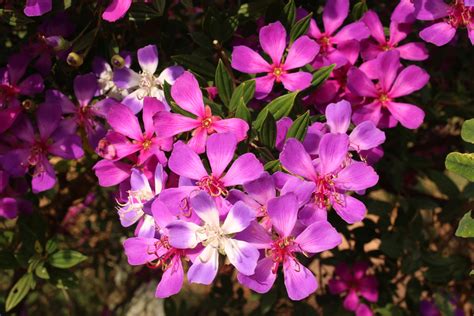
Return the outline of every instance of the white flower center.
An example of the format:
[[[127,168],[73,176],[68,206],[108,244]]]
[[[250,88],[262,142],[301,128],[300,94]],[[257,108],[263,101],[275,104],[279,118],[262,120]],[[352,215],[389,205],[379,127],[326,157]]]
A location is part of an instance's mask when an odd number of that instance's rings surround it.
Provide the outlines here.
[[[209,224],[205,224],[202,228],[197,231],[197,239],[205,246],[209,245],[218,250],[221,254],[225,255],[225,243],[229,238],[223,231],[220,226],[217,226]]]

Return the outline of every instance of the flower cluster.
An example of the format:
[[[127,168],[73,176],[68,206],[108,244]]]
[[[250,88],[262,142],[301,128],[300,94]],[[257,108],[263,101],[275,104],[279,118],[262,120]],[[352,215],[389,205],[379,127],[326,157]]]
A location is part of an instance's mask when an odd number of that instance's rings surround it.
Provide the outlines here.
[[[257,120],[235,113],[242,104],[249,113],[242,96],[224,111],[218,100],[224,101],[223,92],[211,86],[203,78],[179,65],[171,65],[159,71],[159,53],[156,45],[146,45],[134,53],[123,51],[114,55],[109,63],[99,55],[93,59],[92,72],[77,75],[72,84],[73,96],[45,86],[43,79],[51,70],[52,57],[71,64],[75,53],[66,39],[72,32],[46,27],[25,51],[9,57],[8,65],[0,70],[0,216],[10,218],[32,209],[22,197],[30,185],[34,195],[52,189],[57,183],[55,168],[59,158],[79,161],[83,156],[100,157],[93,167],[101,187],[120,186],[116,195],[118,219],[123,227],[134,227],[134,234],[123,243],[129,264],[164,270],[156,291],[156,297],[168,297],[180,292],[186,272],[189,283],[212,284],[223,264],[230,264],[237,270],[237,282],[259,293],[269,292],[282,270],[289,299],[303,300],[318,289],[318,281],[304,259],[335,248],[342,243],[341,235],[334,226],[333,211],[348,225],[363,221],[368,211],[361,197],[378,183],[376,164],[382,157],[386,129],[400,125],[408,129],[418,129],[423,123],[425,114],[421,105],[407,103],[406,97],[428,85],[429,75],[420,66],[407,64],[429,58],[425,43],[407,40],[416,19],[436,21],[419,33],[422,40],[440,46],[452,41],[457,29],[465,27],[474,43],[474,8],[459,0],[449,5],[440,0],[401,0],[391,17],[387,35],[377,13],[368,10],[359,21],[343,25],[349,14],[349,0],[328,0],[322,15],[323,29],[311,18],[306,32],[293,40],[282,22],[276,21],[260,27],[258,44],[233,46],[226,69],[233,86],[248,79],[255,83],[252,112]],[[334,278],[328,284],[331,294],[345,294],[344,307],[358,315],[371,315],[370,304],[378,301],[376,278],[365,274],[369,264],[357,263],[353,268],[343,265],[337,267]],[[269,110],[268,103],[289,93],[301,94],[300,105],[311,115],[301,136],[290,132],[301,116],[281,108]],[[274,146],[265,145],[262,129],[256,123],[261,112],[274,115]],[[103,12],[103,20],[114,21],[124,16],[133,1],[114,1]],[[51,1],[28,1],[24,13],[29,16],[39,16],[51,10]],[[321,67],[332,67],[331,73],[322,85],[314,84],[314,75]],[[274,161],[260,154],[263,147],[269,152]],[[238,70],[243,80],[233,78]],[[276,161],[276,169],[267,163]],[[136,59],[140,69],[133,67]]]

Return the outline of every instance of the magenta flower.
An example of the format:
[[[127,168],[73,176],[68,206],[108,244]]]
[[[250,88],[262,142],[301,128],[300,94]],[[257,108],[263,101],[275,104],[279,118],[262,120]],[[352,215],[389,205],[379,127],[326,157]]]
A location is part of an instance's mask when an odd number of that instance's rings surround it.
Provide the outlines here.
[[[219,253],[226,255],[232,265],[241,273],[245,275],[250,275],[254,273],[259,255],[257,248],[253,245],[247,242],[236,239],[232,236],[246,229],[255,218],[255,214],[242,202],[238,202],[232,206],[223,223],[221,224],[219,218],[220,212],[211,196],[205,192],[200,192],[191,198],[191,205],[193,209],[202,222],[201,225],[181,220],[172,222],[166,226],[169,234],[169,241],[171,246],[183,249],[194,248],[200,243],[205,247],[188,271],[188,279],[192,283],[210,284],[214,279],[218,271],[219,259]]]
[[[429,76],[424,70],[417,66],[411,65],[403,69],[400,64],[398,51],[392,50],[379,55],[375,61],[370,63],[368,71],[376,76],[378,83],[374,84],[364,72],[356,68],[352,68],[348,75],[348,88],[355,94],[359,96],[366,97],[366,102],[361,106],[355,109],[353,116],[353,122],[360,123],[371,119],[380,128],[393,127],[399,122],[405,127],[411,129],[417,129],[422,123],[424,118],[424,114],[423,110],[414,105],[406,103],[394,102],[397,98],[408,95],[423,88],[428,82]]]
[[[265,257],[258,261],[254,274],[248,276],[241,273],[237,276],[240,283],[259,293],[265,293],[269,291],[275,282],[279,265],[283,265],[284,282],[290,299],[295,300],[302,300],[315,292],[318,286],[317,281],[312,272],[300,263],[296,257],[296,253],[314,254],[331,249],[339,245],[342,241],[341,237],[333,227],[326,221],[319,221],[312,224],[299,233],[294,230],[297,220],[299,206],[296,195],[290,192],[282,196],[271,199],[268,203],[268,214],[274,230],[274,234],[269,234],[263,227],[255,223],[242,233],[237,235],[238,238],[254,244],[260,249],[265,249]]]
[[[182,186],[172,191],[165,190],[162,194],[166,199],[167,194],[176,194],[176,191],[183,191],[189,193],[196,190],[203,190],[213,197],[218,198],[226,197],[228,194],[228,188],[233,186],[242,185],[243,183],[257,179],[263,172],[263,167],[253,153],[247,153],[240,156],[231,164],[229,169],[225,171],[232,159],[237,145],[237,140],[233,134],[225,133],[211,135],[207,143],[206,150],[207,157],[212,171],[209,173],[205,168],[199,156],[186,144],[179,142],[174,145],[174,148],[169,160],[169,168],[178,175],[195,181],[186,186]]]
[[[31,17],[40,16],[52,10],[52,0],[27,0],[26,3],[24,10],[24,14],[27,16]]]
[[[399,43],[405,39],[411,30],[411,26],[407,24],[400,24],[393,21],[390,24],[390,34],[388,39],[386,38],[383,26],[377,14],[373,11],[368,11],[362,19],[368,28],[373,39],[364,40],[362,43],[361,55],[364,60],[370,60],[375,58],[382,52],[392,50],[397,50],[400,54],[400,58],[408,60],[418,61],[427,59],[429,55],[424,43],[418,42],[399,45]]]
[[[162,151],[170,151],[172,147],[172,139],[155,133],[153,126],[152,117],[156,113],[165,109],[164,105],[155,98],[146,97],[144,101],[143,113],[142,117],[145,131],[143,133],[137,116],[128,107],[120,103],[116,103],[109,106],[106,116],[107,121],[113,130],[106,135],[106,140],[113,149],[113,154],[111,158],[115,160],[123,158],[138,152],[138,159],[137,164],[141,165],[147,161],[151,156],[156,156],[161,164],[166,164],[167,158]]]
[[[454,37],[458,28],[466,28],[472,45],[474,45],[474,8],[471,6],[466,6],[462,0],[456,0],[451,4],[447,4],[442,0],[415,0],[415,10],[417,19],[427,21],[435,20],[434,24],[422,30],[419,35],[424,40],[438,46],[442,46],[450,42]]]
[[[4,170],[8,170],[14,176],[21,176],[25,174],[30,167],[34,169],[32,180],[32,187],[34,194],[51,189],[55,185],[56,181],[55,171],[48,158],[49,154],[67,159],[80,159],[83,155],[80,137],[70,133],[67,127],[61,120],[61,109],[58,104],[52,103],[45,103],[40,105],[36,113],[36,124],[38,128],[38,132],[36,132],[32,124],[26,116],[22,116],[13,129],[14,134],[19,140],[21,144],[9,151],[0,158],[0,162]]]
[[[283,55],[287,46],[287,34],[285,29],[280,22],[274,22],[260,29],[259,35],[260,45],[265,53],[271,58],[272,63],[270,64],[252,49],[246,46],[235,46],[232,53],[232,67],[237,70],[244,73],[255,74],[265,73],[265,76],[256,77],[256,88],[255,95],[257,99],[263,99],[271,92],[275,82],[281,82],[285,88],[290,91],[302,90],[306,88],[311,84],[312,76],[310,73],[299,71],[290,73],[290,71],[304,66],[312,61],[318,53],[319,49],[318,45],[307,36],[302,36],[295,41],[288,49],[288,53],[283,60]]]
[[[321,32],[314,20],[311,21],[310,28],[308,32],[309,36],[315,39],[320,47],[320,52],[313,63],[313,67],[320,67],[335,64],[339,67],[343,66],[349,62],[353,64],[358,57],[359,47],[359,41],[369,37],[370,33],[364,23],[359,21],[352,23],[340,28],[347,17],[349,13],[349,0],[328,0],[323,11],[323,16],[324,32]]]
[[[132,169],[130,184],[130,190],[127,191],[127,201],[124,203],[119,203],[118,212],[122,226],[124,227],[128,227],[138,222],[139,223],[135,234],[139,237],[154,237],[155,233],[155,222],[152,216],[146,213],[145,210],[146,205],[152,200],[159,195],[166,183],[166,174],[161,164],[157,164],[154,174],[154,179],[153,183],[154,189],[151,188],[151,184],[145,174],[141,171],[137,169]]]
[[[178,114],[162,111],[157,113],[154,118],[154,124],[156,132],[164,137],[171,137],[183,132],[192,131],[192,136],[188,143],[191,148],[198,153],[204,153],[206,143],[208,136],[214,133],[232,133],[239,142],[246,138],[249,127],[244,120],[237,118],[221,119],[220,117],[212,115],[211,108],[204,105],[203,96],[196,79],[190,72],[186,72],[178,78],[171,89],[171,94],[176,103],[183,109],[195,115],[195,118],[188,117]]]
[[[301,143],[295,139],[290,138],[287,142],[280,156],[281,163],[286,170],[295,175],[300,176],[307,180],[315,183],[315,188],[310,206],[314,209],[314,213],[319,219],[321,213],[326,210],[328,206],[332,205],[336,212],[342,219],[351,224],[363,220],[366,213],[366,208],[364,204],[355,198],[345,193],[348,191],[359,191],[364,190],[373,186],[378,182],[378,176],[371,167],[362,162],[352,161],[348,158],[349,144],[349,137],[344,134],[334,134],[330,133],[323,136],[320,141],[319,148],[319,159],[314,162],[306,151]]]
[[[132,0],[112,0],[111,2],[105,10],[102,15],[103,19],[110,22],[114,22],[121,18],[126,14],[130,7],[132,3]]]
[[[145,97],[155,97],[160,101],[168,108],[162,87],[165,81],[171,85],[173,85],[175,81],[185,70],[179,66],[172,66],[163,70],[159,76],[155,75],[159,61],[157,47],[154,45],[149,45],[137,50],[138,59],[142,72],[138,73],[127,67],[121,68],[114,71],[113,79],[117,87],[121,89],[129,89],[129,94],[121,101],[131,109],[133,113],[137,113],[141,111],[143,107],[143,101]]]
[[[152,210],[154,225],[160,233],[157,237],[153,236],[149,237],[135,237],[129,238],[123,243],[126,256],[130,265],[146,265],[150,268],[154,269],[161,268],[164,272],[160,281],[156,289],[155,296],[161,298],[165,298],[178,293],[181,289],[184,279],[184,272],[182,263],[182,259],[194,259],[195,255],[193,254],[194,250],[181,249],[173,247],[170,243],[168,234],[165,228],[171,222],[176,219],[164,204],[160,200],[155,200],[152,205]]]
[[[367,275],[368,264],[364,262],[357,262],[352,268],[343,262],[336,267],[334,278],[330,280],[328,285],[329,289],[332,294],[339,294],[344,293],[346,296],[343,303],[344,309],[355,312],[357,316],[372,316],[373,313],[368,306],[360,301],[359,296],[361,296],[369,302],[375,303],[378,299],[378,282],[375,276],[371,275]]]
[[[413,3],[413,0],[400,0],[399,4],[397,5],[392,13],[391,17],[391,21],[398,23],[411,23],[415,22],[416,18],[415,13],[415,7]]]
[[[75,105],[70,99],[60,92],[55,90],[49,90],[46,94],[46,102],[59,104],[63,113],[72,115],[70,122],[74,129],[79,126],[85,130],[89,143],[94,149],[98,144],[99,140],[105,136],[105,129],[101,123],[96,119],[99,117],[104,117],[105,113],[103,106],[105,102],[101,101],[94,104],[93,105],[92,100],[98,89],[97,82],[95,75],[91,73],[88,74],[76,76],[74,80],[74,90],[77,102]]]
[[[114,161],[106,159],[102,159],[96,163],[93,167],[95,174],[98,179],[100,186],[105,187],[110,187],[122,183],[128,179],[131,175],[132,170],[134,165],[120,161]]]

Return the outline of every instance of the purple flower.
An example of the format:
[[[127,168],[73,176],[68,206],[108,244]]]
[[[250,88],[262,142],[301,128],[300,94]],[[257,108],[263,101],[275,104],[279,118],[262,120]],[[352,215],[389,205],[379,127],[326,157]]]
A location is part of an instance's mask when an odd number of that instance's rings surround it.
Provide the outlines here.
[[[132,0],[112,0],[111,2],[105,10],[102,15],[103,19],[110,22],[114,22],[121,18],[126,14],[130,7],[132,3]]]
[[[28,213],[32,211],[32,203],[24,198],[27,191],[26,179],[22,178],[12,179],[6,171],[0,169],[0,218],[3,217],[3,218],[12,219],[16,217],[21,213]]]
[[[165,111],[158,112],[154,118],[154,125],[157,133],[166,137],[171,137],[178,134],[192,130],[192,136],[188,143],[191,148],[198,153],[204,152],[208,135],[215,133],[233,133],[239,142],[243,140],[247,137],[248,125],[244,120],[237,118],[221,119],[220,117],[212,115],[211,108],[204,105],[202,93],[195,77],[190,72],[186,72],[176,80],[171,89],[171,96],[181,108],[195,115],[196,118],[187,117],[180,114],[176,114]]]
[[[378,81],[377,86],[369,79],[368,75],[359,69],[353,68],[349,71],[348,78],[348,88],[355,94],[359,96],[366,97],[366,102],[361,106],[355,109],[353,116],[353,122],[358,123],[369,120],[373,122],[379,127],[383,128],[388,127],[395,127],[398,121],[405,127],[411,129],[416,129],[422,124],[424,117],[424,112],[418,107],[414,105],[406,103],[395,102],[396,98],[408,95],[423,88],[429,82],[429,76],[424,70],[417,66],[411,65],[405,68],[401,68],[398,51],[392,50],[379,55],[375,61],[366,63],[368,67],[367,72],[371,73]]]
[[[399,46],[399,43],[406,38],[412,27],[408,24],[400,24],[393,21],[390,24],[390,32],[389,39],[386,38],[383,26],[377,14],[373,11],[369,11],[364,16],[362,20],[366,25],[371,33],[372,39],[363,40],[362,44],[361,55],[364,60],[368,60],[376,58],[381,52],[392,50],[397,50],[400,54],[400,58],[410,60],[418,61],[427,59],[429,55],[424,43],[417,42],[415,43],[409,43]]]
[[[324,32],[321,32],[314,20],[312,19],[308,33],[312,38],[316,39],[320,47],[320,53],[314,61],[313,66],[316,67],[326,66],[331,64],[335,64],[339,67],[343,66],[349,62],[353,64],[358,57],[359,47],[359,41],[369,37],[370,33],[364,23],[359,21],[346,25],[337,32],[349,14],[349,0],[328,0],[323,12],[323,16]]]
[[[169,137],[162,137],[162,135],[156,135],[153,126],[152,116],[156,113],[165,109],[164,105],[156,99],[151,97],[145,97],[142,117],[145,131],[143,133],[137,116],[126,106],[119,103],[108,105],[106,118],[113,130],[108,133],[104,141],[110,145],[106,148],[113,151],[110,156],[103,156],[106,158],[110,158],[114,160],[121,159],[138,152],[138,159],[137,164],[141,165],[147,161],[151,156],[156,156],[161,164],[166,164],[167,159],[163,152],[171,150],[172,146],[172,139]],[[103,141],[101,141],[99,150],[102,150]]]
[[[375,276],[366,274],[369,267],[367,263],[363,262],[359,262],[350,267],[344,263],[337,265],[333,279],[330,280],[328,284],[329,289],[332,294],[339,294],[344,293],[346,296],[343,303],[344,309],[355,312],[357,316],[372,316],[373,314],[369,307],[360,301],[359,296],[361,296],[369,302],[374,303],[378,301],[378,282]]]
[[[256,88],[255,95],[257,99],[264,99],[272,90],[274,82],[281,82],[285,88],[290,91],[302,90],[306,88],[311,84],[312,76],[310,73],[300,71],[291,73],[289,71],[302,67],[309,63],[314,59],[320,49],[317,44],[307,36],[302,36],[295,41],[288,49],[288,53],[283,60],[283,55],[287,46],[287,34],[285,29],[280,22],[275,22],[261,28],[259,35],[260,44],[264,52],[270,56],[272,63],[270,64],[252,49],[246,46],[235,46],[232,55],[232,67],[237,70],[245,73],[254,74],[265,73],[267,75],[255,78]]]
[[[120,101],[129,94],[126,89],[122,89],[118,88],[113,80],[114,78],[114,69],[119,67],[119,69],[124,67],[129,68],[132,61],[130,53],[126,52],[122,52],[118,55],[115,55],[112,59],[112,67],[104,58],[96,56],[93,61],[92,67],[94,72],[97,77],[98,86],[98,95],[105,95]]]
[[[184,279],[184,272],[182,263],[182,259],[194,259],[193,251],[189,250],[176,248],[170,245],[167,230],[164,228],[176,218],[160,200],[155,200],[152,205],[152,210],[154,225],[160,233],[157,237],[153,236],[149,237],[136,237],[128,238],[124,243],[124,249],[130,265],[146,265],[152,269],[161,268],[164,272],[160,281],[156,289],[155,296],[161,298],[165,298],[178,293],[181,289]]]
[[[61,109],[59,105],[55,103],[45,103],[40,105],[36,113],[36,124],[38,128],[37,133],[26,116],[22,116],[12,130],[21,142],[20,146],[12,149],[0,158],[0,161],[4,170],[8,170],[14,176],[21,176],[25,174],[30,167],[34,168],[32,182],[32,187],[34,194],[51,189],[56,182],[56,178],[54,169],[48,159],[49,154],[67,159],[80,159],[83,155],[83,151],[81,147],[81,140],[79,136],[72,134],[61,120]]]
[[[200,192],[191,198],[191,205],[196,214],[202,221],[201,225],[181,220],[172,222],[166,226],[169,233],[169,241],[171,246],[183,249],[194,248],[201,242],[204,248],[188,271],[188,279],[192,283],[210,284],[214,279],[218,271],[219,253],[226,255],[232,265],[241,273],[246,275],[250,275],[254,273],[259,255],[257,248],[253,245],[244,241],[233,238],[234,235],[246,229],[255,218],[255,214],[242,202],[238,202],[231,208],[222,224],[220,223],[219,216],[220,212],[211,196],[205,192]]]
[[[342,241],[341,237],[333,227],[326,221],[319,221],[312,224],[299,233],[294,231],[297,220],[299,206],[296,195],[290,192],[282,196],[271,199],[268,203],[268,214],[274,230],[273,235],[268,232],[256,222],[236,237],[255,245],[260,249],[265,249],[265,257],[258,261],[254,274],[250,275],[238,274],[239,282],[259,293],[267,293],[274,284],[279,266],[283,264],[284,281],[290,300],[302,300],[317,290],[318,284],[312,272],[301,264],[296,257],[296,253],[312,254],[331,249],[339,245]]]
[[[118,212],[122,226],[128,227],[139,221],[136,235],[139,237],[154,237],[155,233],[155,222],[152,216],[145,213],[145,205],[159,195],[166,183],[166,174],[161,164],[157,164],[154,175],[154,182],[153,180],[154,189],[152,189],[149,180],[143,172],[134,168],[132,171],[130,182],[131,188],[127,192],[127,202],[123,203],[119,203]]]
[[[433,43],[437,46],[442,46],[450,42],[455,36],[457,29],[466,27],[471,44],[474,45],[474,8],[471,6],[466,6],[462,0],[455,0],[452,4],[448,5],[442,0],[417,0],[414,2],[415,6],[415,10],[417,19],[426,21],[437,20],[441,20],[424,29],[419,33],[420,37],[427,42]]]
[[[313,161],[300,142],[292,138],[288,140],[280,156],[280,161],[284,168],[293,174],[304,178],[315,183],[315,189],[313,193],[312,202],[309,206],[313,208],[316,218],[320,218],[320,214],[325,211],[330,204],[342,219],[351,224],[360,221],[365,217],[366,211],[365,205],[355,198],[346,194],[347,191],[359,191],[364,190],[373,186],[378,182],[378,176],[371,167],[362,162],[348,160],[349,138],[346,134],[334,134],[330,133],[322,136],[319,146],[319,159]]]
[[[99,117],[103,117],[105,113],[103,106],[105,102],[101,101],[94,104],[91,102],[98,89],[97,82],[95,75],[91,73],[88,74],[76,76],[74,80],[74,92],[77,100],[77,104],[75,104],[67,97],[59,91],[53,90],[46,91],[46,102],[51,103],[56,103],[60,105],[63,113],[72,115],[71,123],[74,128],[78,126],[84,129],[88,138],[89,143],[94,149],[98,144],[99,140],[105,136],[105,130],[102,124],[96,119]]]
[[[52,0],[27,0],[26,3],[24,10],[24,14],[27,16],[31,17],[40,16],[52,10]]]
[[[233,186],[242,185],[243,183],[257,179],[263,172],[263,167],[253,153],[247,153],[240,156],[231,164],[229,169],[225,171],[232,160],[237,146],[237,140],[233,134],[225,133],[221,134],[214,134],[209,137],[206,148],[207,157],[212,171],[209,173],[205,168],[199,156],[186,144],[179,142],[174,145],[174,148],[169,160],[169,168],[175,173],[180,176],[195,181],[171,191],[167,190],[161,194],[166,198],[170,195],[176,195],[177,191],[188,193],[197,190],[203,190],[215,198],[219,199],[228,195],[228,188]]]
[[[183,67],[173,66],[167,68],[158,76],[155,75],[158,65],[158,53],[156,45],[149,45],[142,48],[137,51],[138,59],[142,71],[138,73],[128,68],[121,68],[115,70],[113,79],[118,88],[129,90],[130,94],[123,99],[122,103],[126,105],[135,113],[140,112],[143,106],[143,99],[148,96],[156,98],[168,107],[162,87],[165,81],[171,85],[173,85],[175,81],[184,71]]]
[[[413,0],[400,0],[399,4],[397,5],[392,13],[391,17],[391,21],[398,23],[411,23],[415,22],[416,18],[415,13],[415,7],[413,3]]]

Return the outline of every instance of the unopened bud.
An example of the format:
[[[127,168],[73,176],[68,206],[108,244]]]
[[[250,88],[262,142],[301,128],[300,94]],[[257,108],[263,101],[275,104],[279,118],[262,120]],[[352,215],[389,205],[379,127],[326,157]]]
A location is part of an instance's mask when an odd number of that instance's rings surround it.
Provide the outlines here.
[[[80,55],[74,52],[70,52],[67,57],[67,64],[73,67],[80,67],[83,63],[83,57]]]
[[[34,110],[36,108],[36,104],[30,99],[23,100],[21,104],[24,109],[29,112],[30,111]]]
[[[123,57],[119,55],[115,55],[111,58],[111,62],[113,66],[113,67],[118,68],[123,68],[125,65],[125,61]]]

